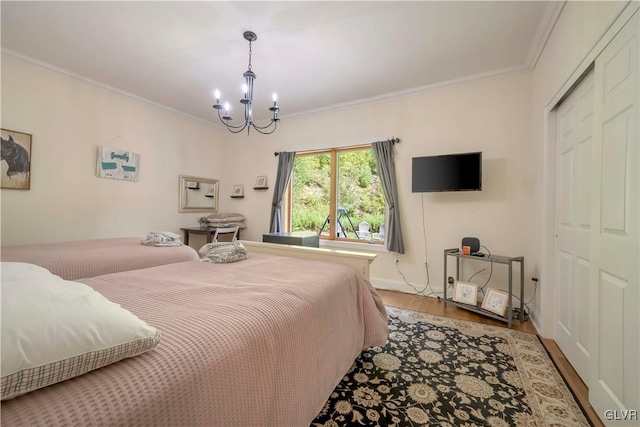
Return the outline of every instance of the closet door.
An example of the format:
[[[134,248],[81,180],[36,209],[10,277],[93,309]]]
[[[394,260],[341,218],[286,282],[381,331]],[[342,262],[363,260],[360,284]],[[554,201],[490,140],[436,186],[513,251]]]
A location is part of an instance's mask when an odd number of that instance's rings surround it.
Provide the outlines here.
[[[637,12],[595,60],[594,150],[592,199],[593,229],[591,241],[592,262],[591,275],[592,290],[591,297],[591,341],[595,344],[592,348],[588,386],[590,402],[607,425],[638,425],[640,413],[630,417],[628,410],[640,411],[640,210],[639,109],[640,95],[639,76],[640,78],[638,31],[640,24]]]
[[[557,151],[556,155],[557,173],[556,204],[557,208],[556,223],[556,268],[558,281],[555,306],[556,310],[555,338],[558,345],[581,378],[587,383],[589,366],[590,340],[588,316],[589,316],[589,274],[591,266],[591,193],[593,137],[594,74],[591,70],[561,103],[557,111]]]

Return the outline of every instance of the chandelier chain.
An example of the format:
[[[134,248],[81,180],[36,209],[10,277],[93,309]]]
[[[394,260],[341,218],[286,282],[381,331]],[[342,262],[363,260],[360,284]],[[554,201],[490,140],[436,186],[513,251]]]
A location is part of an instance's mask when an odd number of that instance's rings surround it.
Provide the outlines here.
[[[252,67],[251,61],[252,57],[252,43],[253,42],[249,41],[249,59],[248,70],[251,71]]]

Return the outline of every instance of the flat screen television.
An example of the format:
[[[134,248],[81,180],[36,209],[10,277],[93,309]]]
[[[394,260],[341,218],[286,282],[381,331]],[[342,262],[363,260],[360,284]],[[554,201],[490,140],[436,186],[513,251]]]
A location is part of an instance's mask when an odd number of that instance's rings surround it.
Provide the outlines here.
[[[482,188],[482,152],[466,153],[435,156],[417,157],[412,158],[412,192],[432,192],[455,191],[480,191]]]

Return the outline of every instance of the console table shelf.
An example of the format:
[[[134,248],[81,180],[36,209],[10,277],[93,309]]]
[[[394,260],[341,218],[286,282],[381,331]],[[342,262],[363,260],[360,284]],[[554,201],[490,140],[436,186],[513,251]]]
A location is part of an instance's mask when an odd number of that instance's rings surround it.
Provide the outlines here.
[[[460,308],[467,310],[498,320],[503,321],[508,323],[508,327],[512,328],[513,314],[513,263],[520,263],[520,284],[519,288],[520,310],[517,318],[521,321],[524,317],[524,257],[510,257],[494,255],[486,256],[476,256],[463,254],[458,248],[444,250],[444,299],[447,304],[452,304]],[[456,280],[459,280],[461,261],[472,259],[473,260],[488,262],[492,264],[502,264],[508,266],[508,299],[506,316],[501,316],[481,308],[482,303],[478,302],[475,306],[467,304],[459,303],[447,297],[448,277],[448,263],[449,257],[454,257],[456,261]]]

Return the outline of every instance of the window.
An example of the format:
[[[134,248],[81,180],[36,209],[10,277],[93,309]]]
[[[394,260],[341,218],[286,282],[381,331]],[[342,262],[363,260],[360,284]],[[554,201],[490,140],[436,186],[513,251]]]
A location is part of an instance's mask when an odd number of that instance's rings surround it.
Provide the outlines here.
[[[302,231],[319,233],[322,239],[369,242],[382,242],[384,238],[383,232],[385,200],[377,170],[375,157],[371,145],[343,149],[335,149],[297,153],[294,163],[287,208],[290,220],[287,228],[291,231]]]

